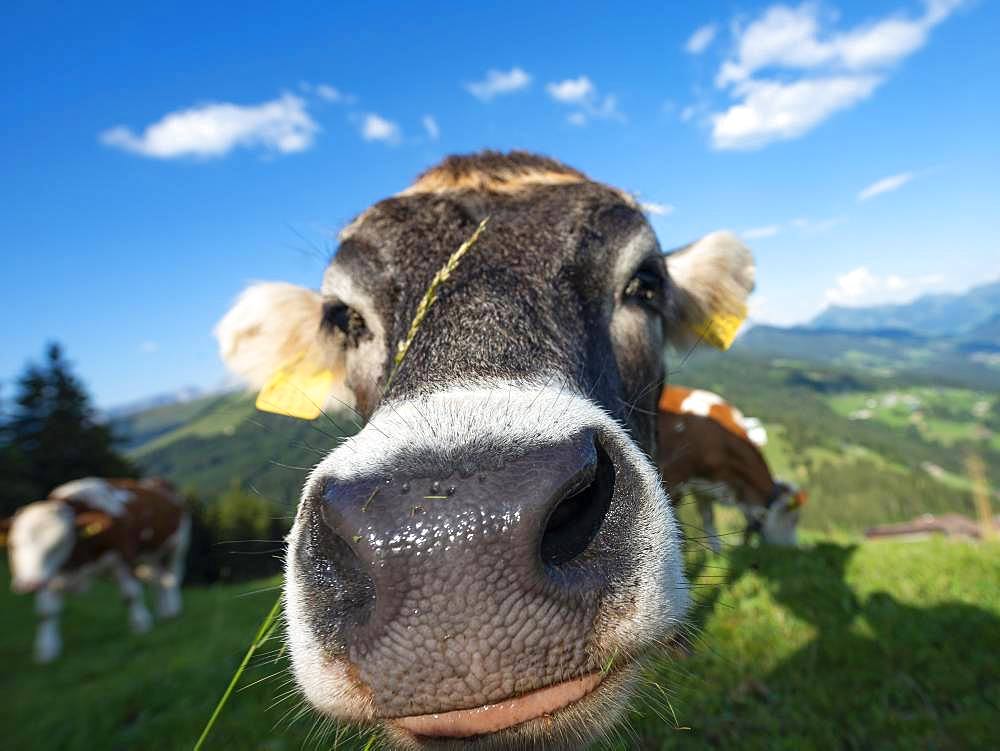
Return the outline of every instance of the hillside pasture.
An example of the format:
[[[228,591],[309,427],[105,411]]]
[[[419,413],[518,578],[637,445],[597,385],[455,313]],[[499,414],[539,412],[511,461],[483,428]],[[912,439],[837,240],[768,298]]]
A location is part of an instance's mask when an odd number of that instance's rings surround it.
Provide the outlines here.
[[[720,556],[703,553],[695,541],[688,562],[697,602],[692,616],[693,654],[685,660],[659,660],[647,669],[642,697],[619,735],[603,745],[616,749],[667,749],[986,748],[995,734],[1000,689],[1000,543],[972,544],[949,541],[859,543],[853,538],[808,536],[801,550],[729,548]],[[66,656],[57,664],[41,667],[31,664],[30,647],[34,622],[30,600],[3,590],[0,599],[6,626],[0,634],[0,686],[6,749],[99,749],[190,749],[275,594],[276,579],[243,584],[185,590],[186,613],[178,621],[161,623],[147,636],[128,635],[123,604],[110,584],[100,583],[88,594],[71,600],[65,616]],[[208,741],[207,749],[361,749],[370,736],[322,724],[299,707],[278,642],[271,642],[245,676]]]
[[[737,351],[721,356],[703,352],[674,365],[669,377],[674,384],[711,389],[765,423],[770,438],[765,453],[776,474],[810,490],[810,501],[803,519],[804,528],[826,532],[859,533],[871,525],[909,520],[924,513],[975,513],[966,467],[967,457],[974,452],[984,460],[992,487],[1000,488],[1000,414],[995,393],[965,388],[931,387],[919,379],[895,379],[890,390],[884,379],[855,370],[813,366],[801,361],[777,360]],[[334,413],[310,423],[257,412],[249,395],[229,394],[200,401],[196,417],[176,425],[167,408],[157,409],[155,419],[139,414],[120,424],[124,430],[157,429],[155,438],[134,448],[133,455],[145,472],[166,475],[207,504],[236,485],[289,509],[295,505],[306,471],[343,437],[357,429],[348,413]],[[873,411],[868,419],[855,419],[864,408]],[[922,409],[910,410],[917,398]],[[191,405],[181,405],[190,418]]]

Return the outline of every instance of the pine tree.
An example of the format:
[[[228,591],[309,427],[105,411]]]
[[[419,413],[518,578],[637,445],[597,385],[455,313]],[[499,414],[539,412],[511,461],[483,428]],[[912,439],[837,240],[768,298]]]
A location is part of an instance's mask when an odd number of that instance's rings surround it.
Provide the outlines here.
[[[28,498],[34,497],[34,488],[28,476],[27,464],[18,448],[12,442],[5,402],[0,398],[0,517],[9,515]]]
[[[73,374],[58,344],[53,343],[48,348],[44,366],[29,365],[19,379],[11,417],[5,427],[5,446],[3,451],[20,471],[22,479],[17,488],[18,493],[31,493],[15,498],[13,493],[5,490],[0,498],[5,512],[9,512],[11,504],[15,506],[46,496],[49,490],[62,483],[88,476],[118,477],[136,475],[136,469],[115,448],[116,439],[110,427],[98,421],[84,386]]]

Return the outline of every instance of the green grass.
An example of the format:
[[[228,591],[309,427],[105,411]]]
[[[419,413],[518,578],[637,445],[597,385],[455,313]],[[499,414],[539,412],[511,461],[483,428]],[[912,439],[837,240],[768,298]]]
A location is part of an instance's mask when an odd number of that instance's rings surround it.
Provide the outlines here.
[[[1000,545],[979,546],[942,540],[914,543],[856,543],[846,539],[813,538],[800,550],[737,549],[724,556],[696,556],[691,565],[701,576],[695,621],[704,626],[693,657],[679,664],[659,667],[652,679],[670,689],[670,700],[679,724],[691,730],[672,730],[658,715],[673,719],[663,700],[649,702],[633,722],[643,749],[677,749],[714,747],[747,749],[912,748],[959,749],[990,747],[995,738],[1000,691]]]
[[[990,420],[996,420],[997,400],[995,394],[964,389],[918,387],[869,392],[865,391],[836,395],[830,399],[830,405],[839,415],[873,420],[900,430],[905,430],[911,427],[924,439],[943,446],[952,446],[959,442],[984,443],[995,450],[1000,447],[1000,437],[988,425]]]
[[[800,550],[732,549],[720,557],[692,553],[688,564],[698,584],[693,620],[700,633],[690,659],[662,663],[650,670],[646,698],[630,716],[632,739],[618,743],[620,749],[770,748],[986,748],[995,730],[1000,697],[1000,543],[975,545],[945,541],[858,544],[849,538],[809,537]],[[71,599],[64,621],[66,653],[59,663],[39,668],[29,658],[34,621],[30,600],[4,591],[0,596],[5,628],[0,632],[0,689],[6,699],[0,707],[7,749],[190,749],[273,599],[273,591],[254,593],[276,582],[185,590],[185,614],[177,621],[161,623],[147,636],[128,635],[124,606],[111,586],[100,582],[90,593]],[[274,663],[276,643],[267,645],[233,696],[206,744],[206,749],[266,749],[333,748],[333,738],[307,740],[315,718],[281,719],[296,703],[294,696],[270,709],[287,688],[284,658]],[[363,739],[340,748],[360,749]]]

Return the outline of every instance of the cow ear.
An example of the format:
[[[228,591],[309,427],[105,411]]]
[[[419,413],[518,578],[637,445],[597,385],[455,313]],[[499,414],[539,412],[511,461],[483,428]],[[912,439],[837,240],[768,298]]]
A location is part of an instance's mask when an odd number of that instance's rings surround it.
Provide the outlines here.
[[[312,420],[319,415],[329,396],[344,381],[344,348],[342,335],[322,331],[323,301],[318,292],[287,283],[260,283],[248,287],[215,328],[222,358],[229,369],[252,387],[261,389],[257,402],[259,409]]]
[[[84,538],[91,537],[102,533],[111,527],[113,523],[112,517],[105,512],[95,511],[85,511],[77,514],[74,520],[78,536]]]
[[[675,290],[679,323],[670,334],[671,341],[677,346],[689,346],[699,341],[704,341],[720,349],[728,349],[747,314],[747,299],[754,287],[755,267],[751,252],[730,232],[720,231],[712,233],[689,245],[667,254],[665,262]]]

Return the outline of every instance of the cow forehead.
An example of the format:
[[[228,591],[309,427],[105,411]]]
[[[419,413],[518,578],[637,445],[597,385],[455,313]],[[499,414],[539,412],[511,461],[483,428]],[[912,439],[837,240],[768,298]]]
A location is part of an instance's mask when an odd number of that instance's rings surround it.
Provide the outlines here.
[[[609,229],[594,217],[602,209],[609,213],[619,208],[619,216],[635,224],[645,224],[634,197],[620,190],[588,179],[584,174],[553,159],[524,152],[499,153],[488,151],[473,155],[451,156],[422,174],[409,188],[367,209],[341,232],[338,259],[360,248],[366,260],[380,268],[390,265],[404,273],[425,259],[431,264],[440,262],[456,249],[482,219],[489,217],[493,234],[503,224],[505,257],[513,255],[526,262],[550,259],[554,250],[570,250],[573,236],[586,229],[598,234]],[[444,237],[456,232],[457,237]]]
[[[453,155],[421,174],[414,183],[397,195],[401,197],[434,195],[441,196],[464,194],[482,197],[513,196],[523,195],[539,187],[590,183],[614,194],[617,199],[634,208],[639,208],[633,196],[623,191],[593,182],[581,172],[553,159],[531,153],[514,151],[507,154],[487,151],[473,155]],[[341,240],[346,239],[368,218],[373,208],[363,213],[341,233]]]
[[[401,341],[431,280],[486,216],[488,226],[452,273],[422,325],[420,337],[408,355],[410,367],[443,382],[492,377],[517,380],[543,371],[564,370],[578,357],[588,330],[595,337],[607,319],[612,289],[644,256],[660,253],[654,234],[643,216],[612,191],[593,183],[579,182],[531,187],[520,193],[423,193],[393,198],[376,205],[339,250],[326,275],[323,291],[350,305],[373,310],[391,341]],[[435,360],[422,361],[420,348],[433,342]],[[347,286],[357,295],[357,299],[342,299]]]
[[[14,517],[10,533],[10,540],[15,544],[42,539],[56,538],[72,527],[71,513],[61,501],[47,500],[29,504],[18,511]]]

